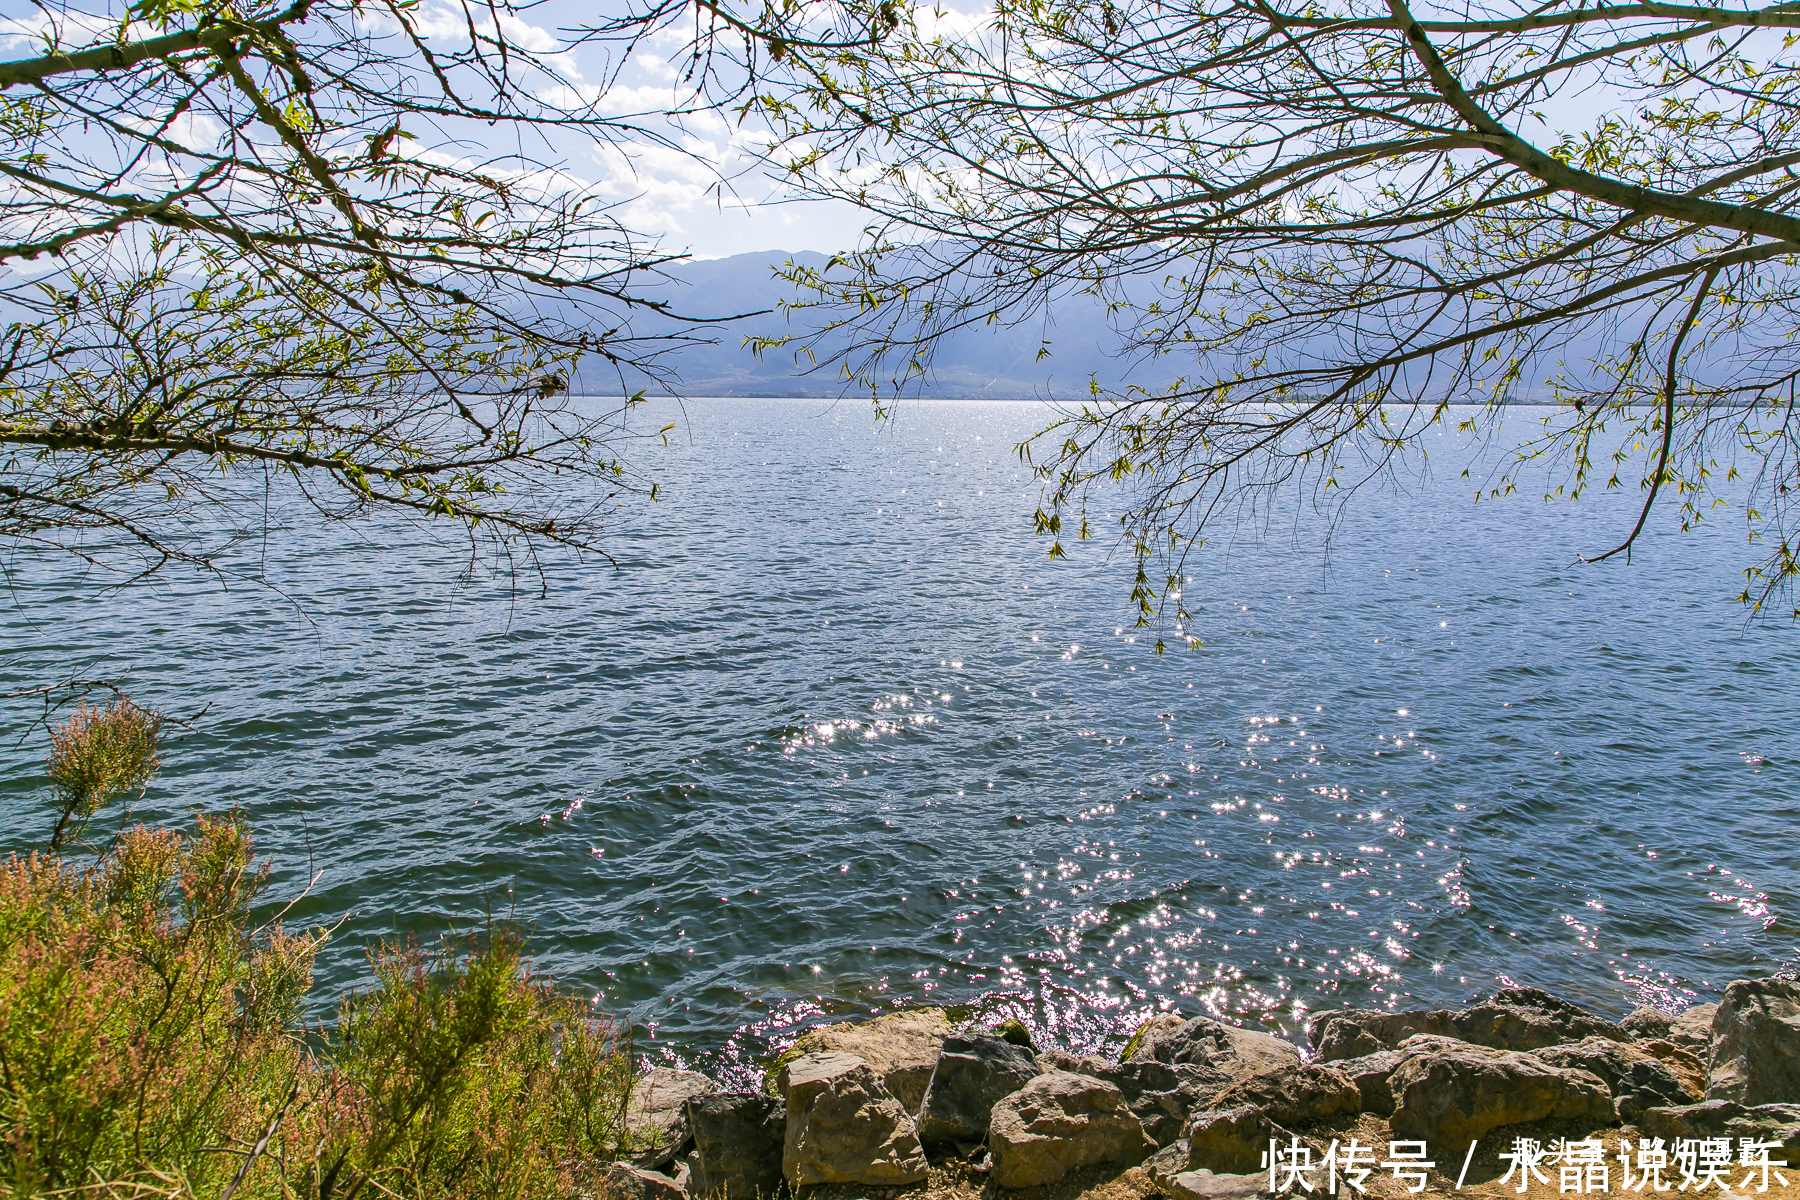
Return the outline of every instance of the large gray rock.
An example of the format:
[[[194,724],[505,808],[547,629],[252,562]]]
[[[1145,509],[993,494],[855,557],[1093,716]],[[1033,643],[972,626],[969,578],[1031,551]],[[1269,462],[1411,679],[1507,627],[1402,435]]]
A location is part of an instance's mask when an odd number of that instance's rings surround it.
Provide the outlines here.
[[[1490,1000],[1456,1012],[1456,1037],[1476,1044],[1515,1051],[1527,1051],[1596,1036],[1624,1043],[1632,1038],[1622,1027],[1539,988],[1518,987],[1499,990]]]
[[[1321,1063],[1359,1057],[1395,1048],[1413,1035],[1453,1038],[1498,1049],[1526,1051],[1598,1036],[1617,1041],[1632,1040],[1623,1028],[1538,988],[1507,988],[1486,1001],[1458,1011],[1421,1010],[1392,1013],[1373,1010],[1337,1010],[1317,1014],[1309,1024],[1309,1038]]]
[[[626,1126],[635,1148],[630,1160],[639,1166],[660,1167],[674,1160],[690,1139],[685,1109],[687,1100],[719,1092],[718,1086],[703,1074],[658,1066],[636,1081],[627,1103]]]
[[[1207,1169],[1193,1170],[1188,1164],[1189,1147],[1185,1140],[1177,1140],[1152,1155],[1141,1164],[1140,1168],[1163,1194],[1178,1200],[1251,1200],[1266,1193],[1268,1173],[1219,1174]]]
[[[1159,1187],[1165,1187],[1165,1181],[1189,1170],[1189,1146],[1185,1139],[1178,1139],[1147,1157],[1140,1165],[1140,1169]]]
[[[1360,1091],[1351,1079],[1330,1067],[1315,1065],[1305,1065],[1287,1069],[1264,1072],[1233,1084],[1213,1098],[1213,1106],[1222,1109],[1248,1105],[1258,1108],[1274,1121],[1287,1125],[1307,1124],[1343,1113],[1356,1114],[1362,1109]]]
[[[1447,1010],[1416,1010],[1399,1012],[1359,1009],[1342,1009],[1315,1013],[1308,1024],[1308,1036],[1318,1062],[1329,1062],[1364,1057],[1393,1049],[1408,1038],[1417,1035],[1456,1037],[1453,1013]]]
[[[1216,1095],[1235,1080],[1233,1076],[1215,1067],[1190,1064],[1171,1065],[1150,1059],[1114,1064],[1096,1056],[1078,1056],[1050,1049],[1039,1056],[1040,1066],[1098,1078],[1119,1088],[1150,1140],[1163,1147],[1179,1138],[1194,1110],[1209,1106]]]
[[[993,1105],[1042,1073],[1033,1053],[1027,1049],[994,1036],[964,1034],[947,1037],[931,1077],[917,1119],[917,1134],[925,1146],[961,1143],[980,1143],[986,1138]]]
[[[901,1187],[924,1180],[929,1172],[913,1122],[867,1062],[851,1054],[828,1052],[801,1056],[783,1066],[777,1083],[786,1099],[786,1125],[781,1174],[795,1187],[825,1183],[853,1183]]]
[[[990,1122],[988,1143],[992,1159],[991,1179],[1002,1189],[1013,1190],[1056,1182],[1071,1170],[1099,1163],[1138,1164],[1154,1149],[1118,1088],[1104,1081],[1054,1070],[1037,1077],[995,1105]]]
[[[1301,1061],[1297,1048],[1284,1040],[1265,1033],[1232,1027],[1207,1017],[1183,1019],[1176,1014],[1164,1014],[1148,1022],[1131,1040],[1125,1058],[1127,1062],[1153,1061],[1171,1065],[1193,1065],[1214,1068],[1239,1080],[1272,1070],[1298,1067]]]
[[[1707,1098],[1727,1100],[1751,1107],[1765,1104],[1800,1102],[1800,982],[1780,979],[1738,980],[1727,986],[1713,1018]]]
[[[1362,1110],[1384,1116],[1392,1116],[1395,1104],[1389,1081],[1393,1072],[1407,1056],[1398,1050],[1376,1052],[1355,1058],[1331,1061],[1330,1068],[1344,1075],[1358,1090]]]
[[[621,1162],[615,1162],[608,1165],[598,1178],[594,1191],[599,1200],[686,1200],[686,1194],[674,1179],[660,1173]]]
[[[782,1163],[785,1134],[784,1106],[776,1098],[756,1093],[717,1093],[688,1099],[685,1106],[688,1125],[696,1144],[689,1193],[699,1197],[723,1196],[728,1200],[755,1200],[759,1193],[772,1198],[782,1183]]]
[[[1713,1004],[1693,1005],[1674,1017],[1667,1038],[1682,1048],[1692,1051],[1704,1060],[1709,1059],[1712,1036],[1712,1021],[1719,1005]]]
[[[986,1023],[972,1026],[964,1030],[964,1034],[995,1037],[1036,1054],[1037,1049],[1033,1042],[1029,1028],[1021,1021],[1015,1018],[1007,1018],[996,1022]]]
[[[1535,1056],[1557,1067],[1586,1070],[1600,1078],[1613,1096],[1621,1119],[1631,1123],[1644,1109],[1688,1104],[1693,1099],[1668,1066],[1635,1044],[1621,1043],[1598,1037],[1591,1037],[1578,1042],[1533,1051]]]
[[[1747,1138],[1779,1144],[1786,1153],[1771,1151],[1772,1160],[1786,1159],[1790,1164],[1800,1165],[1800,1104],[1771,1104],[1749,1107],[1726,1100],[1709,1100],[1699,1104],[1649,1109],[1640,1114],[1637,1123],[1643,1134],[1664,1139],[1671,1145],[1679,1138],[1727,1137],[1736,1141]]]
[[[1401,1046],[1408,1054],[1388,1080],[1396,1103],[1390,1123],[1398,1137],[1425,1140],[1435,1146],[1464,1146],[1497,1127],[1549,1119],[1590,1121],[1599,1126],[1617,1122],[1615,1105],[1603,1081],[1585,1070],[1558,1068],[1531,1054],[1495,1049],[1446,1039],[1417,1037]]]
[[[1267,1173],[1249,1174],[1217,1174],[1205,1169],[1177,1174],[1160,1186],[1165,1193],[1177,1200],[1253,1200],[1267,1195],[1268,1179]]]
[[[1653,1039],[1634,1043],[1635,1047],[1653,1056],[1663,1063],[1681,1083],[1689,1098],[1681,1103],[1689,1103],[1703,1099],[1705,1094],[1707,1070],[1706,1063],[1693,1052],[1667,1040]]]
[[[897,1011],[865,1022],[836,1024],[808,1030],[773,1065],[766,1083],[773,1086],[782,1065],[805,1054],[831,1052],[849,1053],[865,1060],[908,1113],[918,1112],[943,1040],[951,1034],[950,1022],[942,1009],[926,1008]]]
[[[1669,1013],[1652,1006],[1639,1006],[1619,1022],[1620,1026],[1636,1040],[1667,1039],[1674,1019]]]
[[[1150,1058],[1148,1054],[1140,1055],[1150,1041],[1163,1036],[1185,1024],[1188,1019],[1178,1013],[1159,1013],[1145,1021],[1129,1037],[1120,1054],[1120,1061],[1126,1062]]]
[[[1195,1114],[1186,1132],[1186,1139],[1189,1149],[1188,1169],[1227,1174],[1253,1172],[1266,1166],[1264,1160],[1272,1139],[1287,1145],[1293,1134],[1274,1123],[1262,1112],[1250,1104],[1227,1109],[1208,1109]]]

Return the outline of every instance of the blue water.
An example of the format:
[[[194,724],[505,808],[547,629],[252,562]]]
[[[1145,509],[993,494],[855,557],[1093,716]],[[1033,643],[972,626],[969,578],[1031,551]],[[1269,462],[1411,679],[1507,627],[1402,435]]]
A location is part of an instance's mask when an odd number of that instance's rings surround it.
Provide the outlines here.
[[[286,592],[179,572],[111,592],[64,561],[13,555],[2,691],[79,675],[118,679],[137,700],[198,718],[133,816],[157,822],[238,804],[248,811],[288,899],[318,876],[288,921],[344,922],[320,967],[326,993],[350,982],[373,941],[512,917],[533,929],[538,967],[632,1019],[645,1052],[737,1073],[796,1023],[929,1001],[1007,1009],[1078,1047],[1105,1043],[1154,1007],[1208,1010],[1290,1031],[1318,1006],[1449,1004],[1508,980],[1541,985],[1610,1012],[1707,996],[1736,976],[1793,959],[1800,629],[1752,622],[1729,600],[1752,553],[1731,516],[1690,535],[1656,524],[1630,564],[1574,565],[1630,526],[1634,495],[1559,506],[1523,496],[1475,506],[1454,435],[1444,434],[1431,475],[1358,498],[1325,551],[1325,518],[1299,507],[1229,530],[1193,560],[1186,596],[1204,647],[1160,656],[1129,620],[1127,563],[1094,544],[1057,564],[1029,528],[1037,496],[1011,447],[1048,417],[1032,404],[916,403],[880,429],[857,403],[690,401],[671,447],[645,452],[664,499],[631,511],[608,543],[617,562],[549,560],[545,576],[463,578],[467,547],[401,523],[333,525],[299,519],[238,551]],[[41,705],[9,700],[4,844],[26,849],[43,838]]]

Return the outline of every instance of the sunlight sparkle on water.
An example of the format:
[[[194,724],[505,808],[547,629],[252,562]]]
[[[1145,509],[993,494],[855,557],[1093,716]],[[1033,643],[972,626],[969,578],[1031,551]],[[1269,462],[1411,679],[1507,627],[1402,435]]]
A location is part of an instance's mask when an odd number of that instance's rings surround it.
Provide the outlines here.
[[[697,436],[667,458],[684,503],[621,528],[614,550],[627,569],[560,573],[536,608],[479,581],[410,614],[365,599],[428,581],[429,549],[401,528],[384,556],[357,539],[272,543],[319,592],[315,626],[271,606],[245,624],[206,597],[141,593],[69,602],[55,579],[14,578],[19,593],[65,613],[68,645],[130,667],[149,699],[172,711],[217,707],[139,810],[152,821],[244,803],[279,870],[327,854],[340,867],[302,903],[305,921],[405,910],[429,925],[464,927],[493,895],[543,932],[541,967],[654,1032],[655,1053],[702,1052],[723,1077],[751,1082],[763,1054],[803,1025],[936,1001],[1019,1018],[1050,1042],[1100,1051],[1153,1011],[1204,1012],[1297,1036],[1306,1013],[1323,1007],[1455,1005],[1505,975],[1620,1015],[1641,997],[1671,1007],[1794,954],[1780,911],[1796,868],[1766,852],[1766,828],[1798,820],[1789,713],[1800,703],[1793,637],[1746,625],[1701,579],[1740,548],[1704,534],[1652,538],[1631,570],[1570,568],[1570,556],[1616,525],[1612,510],[1470,504],[1449,486],[1384,497],[1379,518],[1337,527],[1329,566],[1287,537],[1208,550],[1183,589],[1202,648],[1159,656],[1122,622],[1136,618],[1104,554],[1049,563],[1020,513],[973,496],[1036,494],[1013,457],[986,451],[1029,434],[1048,410],[1032,405],[919,405],[878,438],[861,415],[807,403],[710,401],[690,413]],[[355,938],[320,960],[328,988],[361,970]],[[19,779],[37,778],[41,750],[15,749]],[[331,722],[343,756],[317,755],[320,723]],[[192,671],[231,645],[232,671]],[[43,646],[42,631],[15,624],[15,643]],[[708,438],[721,421],[756,437]],[[1421,569],[1386,572],[1402,551]],[[315,818],[325,795],[339,826]]]

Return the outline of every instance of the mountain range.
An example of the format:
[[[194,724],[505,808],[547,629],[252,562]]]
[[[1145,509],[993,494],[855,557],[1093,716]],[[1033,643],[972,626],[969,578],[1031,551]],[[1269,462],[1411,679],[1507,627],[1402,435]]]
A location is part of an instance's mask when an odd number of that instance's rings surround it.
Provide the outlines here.
[[[634,289],[635,294],[664,302],[681,315],[711,319],[753,313],[706,328],[712,344],[687,346],[660,360],[678,379],[670,385],[644,383],[654,392],[674,389],[687,396],[838,396],[846,390],[835,364],[809,371],[812,360],[790,346],[755,355],[743,345],[748,337],[801,333],[801,325],[789,323],[779,304],[796,296],[794,286],[776,275],[784,263],[823,268],[829,256],[805,252],[771,251],[672,264],[662,269],[668,278]],[[1129,370],[1129,362],[1110,356],[1111,334],[1102,306],[1090,296],[1071,296],[1054,302],[1042,313],[1022,325],[967,330],[946,338],[938,345],[930,376],[915,391],[924,398],[1074,399],[1086,394],[1094,376],[1106,386],[1145,381]],[[635,319],[633,331],[641,336],[677,328],[675,321]],[[826,340],[816,353],[822,359],[843,342]]]

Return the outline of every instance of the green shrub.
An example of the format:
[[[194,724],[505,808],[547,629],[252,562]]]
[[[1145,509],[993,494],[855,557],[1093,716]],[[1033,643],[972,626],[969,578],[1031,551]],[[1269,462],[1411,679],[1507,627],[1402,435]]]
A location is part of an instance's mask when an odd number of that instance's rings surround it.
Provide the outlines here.
[[[623,1114],[632,1079],[628,1049],[619,1029],[528,973],[521,937],[504,927],[458,944],[386,946],[372,955],[373,982],[343,1002],[335,1029],[307,1031],[299,1023],[323,929],[290,935],[277,923],[251,925],[270,872],[255,863],[245,823],[235,816],[200,820],[193,835],[140,829],[128,832],[95,864],[81,871],[52,856],[15,857],[0,866],[0,1190],[8,1194],[233,1198],[548,1197],[571,1194],[578,1179],[625,1147]]]
[[[81,703],[61,726],[51,731],[52,749],[45,764],[60,815],[49,843],[52,850],[59,849],[66,837],[78,835],[98,808],[117,795],[142,789],[159,766],[158,743],[165,718],[159,711],[143,708],[121,696],[104,708]]]
[[[581,1001],[531,980],[524,970],[522,938],[504,927],[463,948],[387,947],[372,957],[377,986],[344,1002],[334,1048],[335,1080],[350,1092],[352,1118],[336,1151],[353,1179],[378,1181],[382,1190],[412,1197],[571,1195],[576,1177],[591,1164],[615,1156],[624,1142],[624,1107],[634,1076],[614,1026],[594,1018]]]

